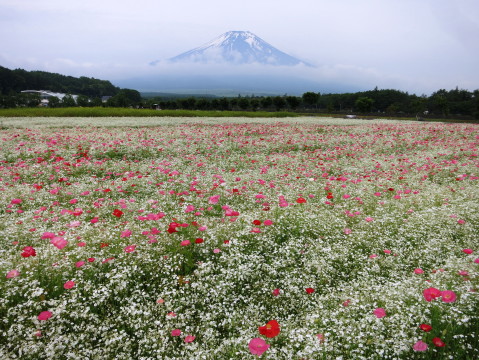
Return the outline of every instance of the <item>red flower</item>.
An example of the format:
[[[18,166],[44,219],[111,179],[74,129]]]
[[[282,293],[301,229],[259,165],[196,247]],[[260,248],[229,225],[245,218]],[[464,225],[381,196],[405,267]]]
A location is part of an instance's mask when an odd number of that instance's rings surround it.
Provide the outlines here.
[[[432,326],[427,324],[422,324],[418,327],[422,330],[426,332],[428,332],[432,330]]]
[[[28,246],[22,249],[24,251],[21,254],[22,257],[26,258],[32,256],[36,256],[36,252],[34,248],[30,246]]]
[[[177,227],[178,227],[181,225],[175,222],[173,222],[169,224],[168,233],[173,233],[177,232]]]
[[[254,219],[253,224],[257,226],[261,225],[261,221],[259,220],[255,220]]]
[[[300,197],[295,201],[300,204],[305,203],[306,203],[306,199],[305,199],[301,197]]]
[[[444,347],[445,345],[445,343],[438,337],[436,337],[432,339],[433,344],[437,347]]]
[[[196,238],[195,241],[196,244],[199,244],[204,242],[204,239],[200,238]]]
[[[315,290],[314,288],[307,288],[305,289],[308,294],[312,294]]]
[[[117,209],[116,208],[113,212],[113,215],[119,218],[123,215],[123,212],[121,210]]]
[[[426,301],[429,302],[432,300],[441,296],[441,291],[435,288],[431,287],[429,288],[428,288],[423,291],[423,295]]]
[[[273,338],[277,336],[280,332],[280,327],[279,323],[275,320],[271,320],[264,326],[260,326],[258,329],[260,333],[261,334],[269,338]]]

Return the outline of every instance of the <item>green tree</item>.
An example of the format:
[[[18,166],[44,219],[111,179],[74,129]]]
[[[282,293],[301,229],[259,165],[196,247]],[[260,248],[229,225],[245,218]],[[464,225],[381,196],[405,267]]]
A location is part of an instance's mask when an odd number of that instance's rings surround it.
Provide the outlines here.
[[[265,97],[260,100],[261,106],[263,109],[267,109],[271,107],[273,105],[273,101],[271,97],[267,96],[269,97]]]
[[[316,108],[318,103],[320,99],[320,93],[308,92],[307,92],[302,95],[302,99],[305,105],[309,108]]]
[[[287,96],[285,100],[290,108],[290,109],[295,110],[298,108],[301,103],[301,102],[300,98],[293,96]]]
[[[441,89],[431,95],[432,104],[436,110],[440,111],[443,117],[447,117],[449,114],[449,103],[447,99],[447,92],[445,89]]]
[[[97,97],[94,97],[91,102],[91,106],[98,107],[102,106],[103,104],[101,98]]]
[[[90,104],[89,98],[87,96],[83,95],[79,95],[77,99],[77,105],[83,107],[88,107]]]
[[[224,97],[223,97],[217,101],[219,101],[219,109],[222,110],[229,110],[230,108],[230,103],[228,99]]]
[[[242,97],[238,99],[238,106],[239,106],[241,110],[246,110],[250,106],[250,102],[248,98],[244,97]]]
[[[362,113],[366,113],[371,112],[374,100],[368,97],[360,97],[356,100],[355,105],[356,109],[360,112]]]
[[[250,106],[252,110],[252,111],[256,111],[260,106],[260,100],[258,98],[254,98],[250,100]]]
[[[276,110],[276,111],[280,111],[282,109],[286,106],[286,102],[284,98],[280,96],[277,96],[272,99],[272,101],[274,106]]]
[[[236,110],[234,109],[238,106],[238,102],[239,98],[231,98],[230,102],[232,110]]]
[[[67,94],[62,99],[62,106],[65,107],[72,107],[76,106],[76,104],[75,99],[71,96],[73,95]]]
[[[195,107],[197,102],[195,98],[193,97],[188,97],[190,98],[182,99],[181,99],[177,101],[182,109],[193,110]]]
[[[56,107],[60,106],[60,100],[59,98],[55,96],[52,96],[48,98],[48,106],[52,108],[56,108]]]
[[[142,101],[140,93],[138,91],[130,89],[121,89],[116,95],[108,99],[106,104],[110,107],[131,107],[138,106]]]

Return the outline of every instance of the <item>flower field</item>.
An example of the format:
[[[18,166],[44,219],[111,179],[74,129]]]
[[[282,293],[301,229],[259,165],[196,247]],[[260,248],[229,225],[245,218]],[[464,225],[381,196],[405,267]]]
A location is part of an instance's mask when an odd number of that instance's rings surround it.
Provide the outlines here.
[[[305,118],[283,119],[157,119],[59,120],[29,119],[3,120],[0,143],[0,359],[474,359],[479,357],[479,125]]]

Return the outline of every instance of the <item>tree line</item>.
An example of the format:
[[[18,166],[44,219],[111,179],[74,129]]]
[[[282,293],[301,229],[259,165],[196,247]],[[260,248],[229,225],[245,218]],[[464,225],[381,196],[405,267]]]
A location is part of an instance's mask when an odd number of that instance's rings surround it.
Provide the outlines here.
[[[375,89],[369,91],[350,93],[332,93],[306,92],[299,96],[241,96],[230,98],[211,98],[191,97],[184,99],[169,99],[155,98],[143,99],[141,106],[152,108],[156,106],[163,109],[216,110],[273,111],[280,111],[284,110],[315,113],[346,114],[356,114],[375,115],[380,114],[392,116],[408,116],[449,118],[479,119],[479,90],[471,91],[456,88],[451,90],[440,89],[429,96],[424,95],[420,96],[392,89]]]
[[[425,95],[420,96],[393,89],[375,89],[367,91],[351,93],[332,93],[306,92],[299,96],[288,95],[278,96],[265,96],[207,97],[196,96],[184,97],[142,97],[138,91],[130,89],[121,89],[113,85],[109,81],[83,77],[79,78],[41,71],[28,71],[20,69],[10,70],[0,66],[0,108],[23,107],[32,107],[40,105],[39,95],[21,93],[22,90],[48,90],[68,94],[62,99],[49,98],[49,107],[92,106],[125,107],[144,108],[228,111],[232,110],[255,111],[294,111],[312,113],[385,115],[392,116],[423,116],[448,118],[479,119],[479,90],[470,91],[458,88],[450,90],[440,89],[429,96]],[[71,94],[79,95],[75,101]],[[102,96],[109,99],[101,101]]]

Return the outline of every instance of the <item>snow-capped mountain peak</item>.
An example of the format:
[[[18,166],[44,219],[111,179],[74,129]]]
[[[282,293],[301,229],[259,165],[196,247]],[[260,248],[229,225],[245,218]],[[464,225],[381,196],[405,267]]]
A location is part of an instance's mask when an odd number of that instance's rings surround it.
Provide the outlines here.
[[[248,64],[257,63],[267,65],[273,65],[292,66],[301,64],[308,65],[304,62],[289,55],[279,50],[249,31],[230,31],[223,34],[202,46],[196,48],[181,54],[170,59],[171,62],[184,62],[217,63]]]

